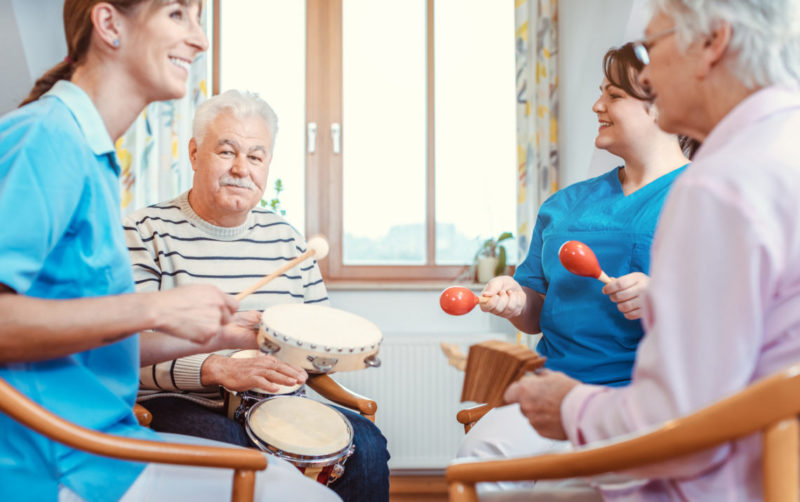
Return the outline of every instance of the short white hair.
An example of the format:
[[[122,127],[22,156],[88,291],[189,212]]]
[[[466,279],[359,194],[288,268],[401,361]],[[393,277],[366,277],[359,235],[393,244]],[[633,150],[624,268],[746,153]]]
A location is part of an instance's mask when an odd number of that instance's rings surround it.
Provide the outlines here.
[[[721,21],[731,25],[732,33],[729,48],[731,54],[724,62],[729,70],[748,88],[753,89],[776,84],[794,87],[800,86],[800,0],[651,0],[656,11],[662,11],[674,19],[679,41],[684,48],[699,36],[709,34]]]
[[[274,149],[275,140],[278,130],[278,118],[271,106],[256,93],[248,91],[240,91],[232,89],[210,98],[199,105],[194,115],[192,130],[192,135],[198,143],[202,141],[210,123],[224,112],[230,112],[237,118],[242,118],[254,116],[261,117],[269,130],[271,137],[270,152]]]

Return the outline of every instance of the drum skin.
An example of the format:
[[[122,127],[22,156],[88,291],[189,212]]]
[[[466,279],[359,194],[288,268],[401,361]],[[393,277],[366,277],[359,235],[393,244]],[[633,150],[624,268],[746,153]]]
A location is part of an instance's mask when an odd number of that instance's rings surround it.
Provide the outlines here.
[[[283,304],[270,307],[264,311],[259,325],[258,344],[262,351],[269,353],[282,360],[303,368],[311,373],[323,373],[358,370],[381,365],[377,356],[382,338],[382,334],[376,325],[361,317],[351,313],[325,306],[302,304]]]
[[[332,407],[303,397],[277,396],[258,402],[247,411],[245,418],[245,429],[252,441],[262,450],[286,460],[296,466],[305,475],[325,485],[343,475],[345,462],[354,451],[352,426],[340,412]]]

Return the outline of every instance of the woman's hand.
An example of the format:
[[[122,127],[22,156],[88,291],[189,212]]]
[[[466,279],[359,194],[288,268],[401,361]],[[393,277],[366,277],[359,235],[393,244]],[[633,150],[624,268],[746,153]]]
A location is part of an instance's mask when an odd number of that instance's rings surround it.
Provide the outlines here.
[[[527,297],[526,293],[520,285],[511,276],[498,276],[489,281],[482,292],[482,296],[491,298],[480,306],[481,310],[508,319],[516,318],[522,315],[527,301]]]
[[[233,358],[213,354],[206,359],[201,369],[201,383],[205,386],[219,385],[233,391],[245,391],[257,388],[269,392],[275,392],[279,390],[277,385],[285,385],[290,386],[305,382],[308,376],[303,369],[281,361],[270,355],[262,354],[248,358]]]
[[[623,313],[625,318],[631,320],[639,319],[642,314],[642,308],[644,301],[644,297],[649,285],[649,276],[640,272],[634,272],[629,274],[619,277],[603,287],[602,292],[609,296],[610,300],[617,304],[618,310]]]
[[[230,322],[238,307],[238,301],[232,296],[226,294],[213,285],[190,285],[153,293],[144,293],[148,299],[151,307],[149,311],[154,319],[153,325],[157,331],[188,340],[199,344],[214,343],[212,339],[220,333],[222,327]]]

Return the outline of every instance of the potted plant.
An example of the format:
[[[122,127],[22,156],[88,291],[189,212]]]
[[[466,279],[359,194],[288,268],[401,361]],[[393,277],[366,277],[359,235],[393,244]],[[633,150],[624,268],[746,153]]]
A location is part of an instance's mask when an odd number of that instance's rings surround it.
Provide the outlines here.
[[[274,184],[274,190],[275,194],[273,198],[269,201],[262,199],[260,203],[261,207],[271,207],[274,212],[283,216],[285,216],[285,210],[281,206],[279,198],[280,193],[283,191],[282,181],[279,177]]]
[[[513,237],[512,232],[503,232],[496,238],[490,238],[483,242],[481,246],[475,254],[474,263],[476,274],[476,278],[479,283],[485,283],[495,276],[502,275],[506,269],[507,257],[507,252],[505,246],[500,243]]]

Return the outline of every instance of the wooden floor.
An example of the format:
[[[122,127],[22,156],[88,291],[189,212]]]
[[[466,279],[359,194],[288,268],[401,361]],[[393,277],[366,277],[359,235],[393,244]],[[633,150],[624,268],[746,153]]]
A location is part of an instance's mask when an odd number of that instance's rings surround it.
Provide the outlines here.
[[[447,493],[447,487],[444,476],[444,471],[440,473],[420,475],[416,474],[392,474],[390,478],[390,502],[445,502],[448,500]]]

